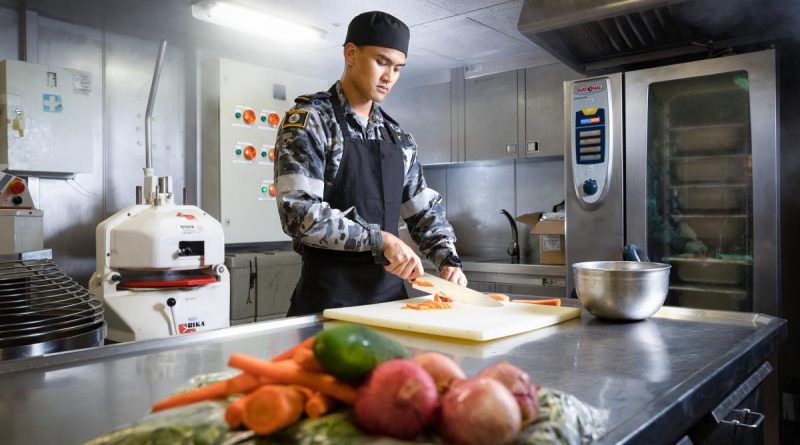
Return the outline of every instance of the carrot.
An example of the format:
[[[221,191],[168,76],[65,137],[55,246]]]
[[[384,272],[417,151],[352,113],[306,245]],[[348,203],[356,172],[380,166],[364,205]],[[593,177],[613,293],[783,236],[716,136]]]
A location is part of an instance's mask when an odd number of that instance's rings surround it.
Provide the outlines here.
[[[557,298],[551,299],[530,300],[526,300],[516,299],[511,302],[518,303],[535,304],[544,305],[557,306],[561,306],[561,299]]]
[[[250,392],[262,385],[266,383],[260,377],[247,373],[243,373],[227,380],[226,395],[239,394],[245,394]]]
[[[231,429],[236,429],[240,427],[242,423],[243,414],[247,396],[244,396],[237,399],[232,402],[226,407],[225,414],[225,420]]]
[[[452,298],[448,297],[444,292],[437,292],[436,294],[439,298],[440,301],[448,302],[452,302],[453,301]]]
[[[291,387],[280,385],[265,385],[252,393],[244,397],[241,421],[249,429],[260,435],[267,435],[286,427],[297,421],[304,411],[305,396],[299,391]]]
[[[312,347],[315,337],[313,336],[306,339],[300,343],[277,355],[270,360],[273,361],[279,361],[283,360],[292,359],[295,352],[299,349],[309,349]]]
[[[227,390],[228,380],[223,380],[205,386],[168,397],[157,402],[152,406],[152,411],[156,412],[206,400],[223,398],[227,396]]]
[[[503,301],[505,302],[510,301],[509,295],[496,293],[494,294],[489,294],[488,296],[498,301]]]
[[[438,300],[431,300],[415,304],[410,302],[401,308],[404,309],[425,310],[442,309],[449,309],[453,307],[452,303],[444,301]]]
[[[293,361],[268,362],[242,354],[233,353],[230,357],[228,366],[256,375],[266,377],[280,383],[287,384],[295,384],[307,387],[349,404],[354,404],[356,397],[356,389],[350,385],[341,382],[329,374],[312,372],[303,369]]]
[[[424,287],[433,287],[433,283],[429,282],[430,281],[423,280],[418,278],[413,281],[413,284]]]
[[[303,369],[307,371],[314,372],[324,372],[324,370],[315,357],[313,351],[310,349],[297,349],[293,357],[293,361],[299,365]]]
[[[318,418],[332,410],[336,406],[337,402],[332,398],[320,392],[315,392],[313,396],[306,401],[304,408],[307,415],[312,418]]]

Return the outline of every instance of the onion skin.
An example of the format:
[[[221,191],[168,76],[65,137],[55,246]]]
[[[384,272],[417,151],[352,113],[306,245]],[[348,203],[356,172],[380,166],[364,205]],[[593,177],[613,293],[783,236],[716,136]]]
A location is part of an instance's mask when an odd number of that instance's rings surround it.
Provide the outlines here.
[[[538,413],[538,385],[532,384],[530,381],[529,375],[517,367],[506,362],[499,362],[486,368],[479,373],[478,376],[492,378],[504,385],[514,396],[519,406],[522,418],[522,426],[526,425],[532,422],[536,417]]]
[[[518,434],[521,428],[521,416],[519,407],[514,397],[508,389],[496,380],[485,377],[478,377],[454,382],[442,399],[440,427],[440,433],[450,445],[498,445],[512,441]]]
[[[438,405],[438,395],[434,380],[423,368],[409,360],[395,359],[380,364],[373,370],[368,379],[359,389],[354,408],[359,426],[366,431],[373,434],[386,435],[400,439],[409,440],[414,438],[435,421]]]
[[[451,385],[453,381],[466,379],[466,376],[460,366],[448,356],[434,352],[426,352],[412,357],[411,361],[417,364],[430,374],[436,384],[437,390],[439,394],[444,394]]]

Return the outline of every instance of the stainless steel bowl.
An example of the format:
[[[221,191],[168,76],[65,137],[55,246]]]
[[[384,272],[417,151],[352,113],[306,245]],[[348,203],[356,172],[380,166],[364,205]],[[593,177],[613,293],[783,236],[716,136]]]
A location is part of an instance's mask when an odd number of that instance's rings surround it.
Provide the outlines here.
[[[583,306],[597,317],[619,320],[642,320],[652,315],[660,309],[664,302],[668,293],[670,265],[661,263],[625,261],[600,261],[596,262],[585,262],[573,264],[573,269],[577,295]]]

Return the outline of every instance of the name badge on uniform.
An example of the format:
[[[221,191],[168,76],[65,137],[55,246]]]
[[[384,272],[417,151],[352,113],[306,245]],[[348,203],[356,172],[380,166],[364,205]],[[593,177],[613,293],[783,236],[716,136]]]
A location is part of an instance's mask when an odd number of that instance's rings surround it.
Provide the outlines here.
[[[299,128],[305,128],[307,124],[308,120],[309,111],[304,109],[293,110],[287,111],[286,115],[283,122],[282,128],[296,127]]]

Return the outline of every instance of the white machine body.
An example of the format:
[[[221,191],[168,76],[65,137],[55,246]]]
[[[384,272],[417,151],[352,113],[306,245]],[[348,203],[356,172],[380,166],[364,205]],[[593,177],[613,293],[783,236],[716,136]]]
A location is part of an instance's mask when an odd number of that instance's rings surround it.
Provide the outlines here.
[[[120,342],[148,339],[210,330],[229,326],[230,299],[229,273],[224,264],[224,235],[220,223],[198,207],[173,204],[171,193],[156,192],[151,204],[133,205],[121,210],[98,225],[96,232],[96,246],[97,269],[90,282],[90,291],[105,304],[109,340]]]

